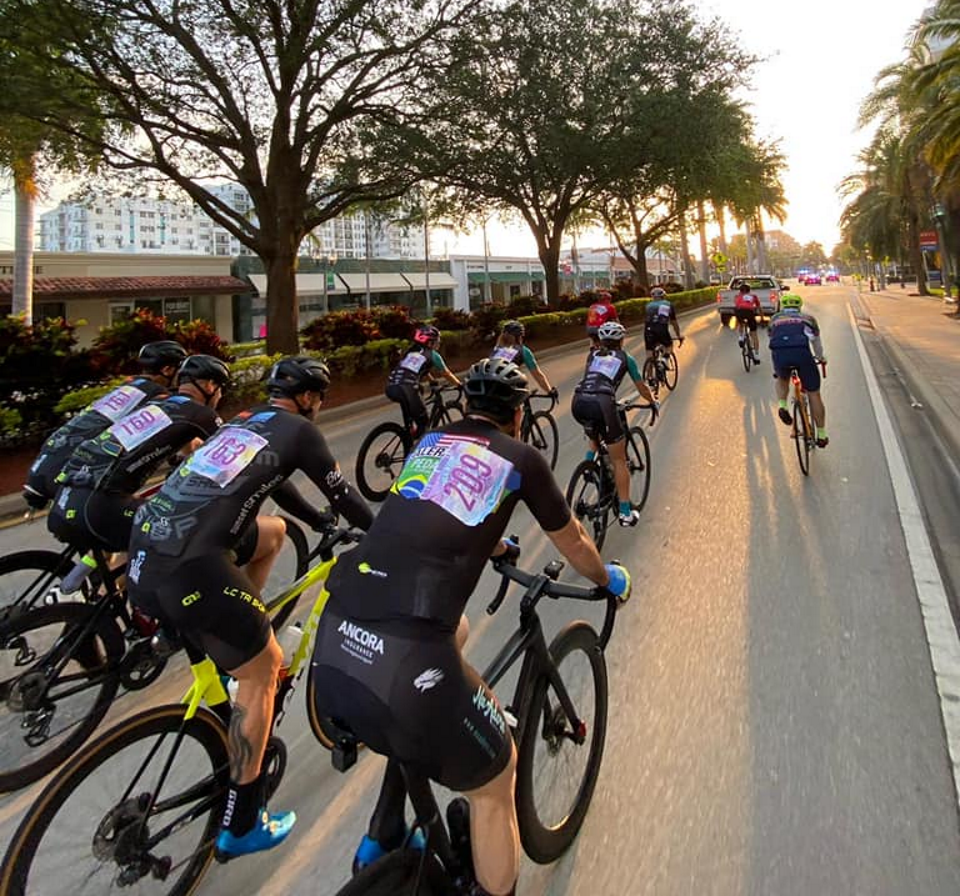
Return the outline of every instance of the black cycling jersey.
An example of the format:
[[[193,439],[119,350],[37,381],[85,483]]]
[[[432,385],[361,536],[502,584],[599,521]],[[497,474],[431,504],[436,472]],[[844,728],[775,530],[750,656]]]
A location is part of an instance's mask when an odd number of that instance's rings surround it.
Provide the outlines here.
[[[144,404],[147,400],[164,394],[169,390],[146,377],[136,377],[129,380],[100,398],[59,428],[47,438],[39,455],[31,467],[28,475],[27,484],[32,490],[49,499],[53,498],[59,486],[55,479],[78,446],[84,441],[95,437],[121,418]]]
[[[543,529],[554,532],[567,525],[571,512],[540,452],[504,434],[493,423],[469,417],[425,435],[408,459],[363,543],[339,560],[328,582],[332,603],[347,617],[364,620],[428,619],[449,630],[454,630],[486,562],[501,537],[517,502],[523,499]]]
[[[302,518],[320,515],[286,481],[296,470],[303,470],[327,497],[333,508],[353,525],[366,529],[372,518],[369,507],[343,477],[323,437],[313,423],[304,417],[280,407],[263,405],[238,414],[170,475],[158,493],[142,505],[136,516],[130,544],[131,553],[139,549],[167,557],[190,558],[235,547],[265,500],[272,496],[281,507]]]
[[[427,346],[414,346],[391,371],[388,378],[388,385],[415,385],[434,371],[439,373],[446,370],[446,365],[439,353]]]
[[[645,327],[658,326],[667,326],[670,321],[676,322],[677,318],[675,309],[672,303],[666,299],[660,299],[656,300],[651,300],[647,305],[645,311]]]
[[[629,373],[634,380],[639,378],[635,360],[621,349],[593,348],[588,354],[583,378],[575,388],[575,394],[598,394],[615,395],[624,377]]]

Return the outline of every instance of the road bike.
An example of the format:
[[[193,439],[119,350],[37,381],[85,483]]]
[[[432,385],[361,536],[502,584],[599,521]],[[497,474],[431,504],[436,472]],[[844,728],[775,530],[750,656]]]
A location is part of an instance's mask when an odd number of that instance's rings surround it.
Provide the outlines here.
[[[0,613],[0,792],[14,791],[39,780],[75,752],[97,727],[120,692],[139,691],[156,681],[180,644],[158,630],[158,622],[129,606],[121,580],[126,565],[111,569],[103,550],[90,550],[93,569],[73,593],[62,592],[62,577],[75,566],[81,552],[70,546],[63,551],[29,551],[11,555],[0,561],[8,576],[6,582],[23,575],[27,581]],[[307,571],[308,545],[304,533],[293,521],[285,518],[287,545],[270,581],[289,583]]]
[[[183,637],[190,661],[193,681],[181,702],[153,707],[131,717],[97,736],[84,750],[73,757],[47,785],[19,824],[0,867],[0,891],[4,896],[101,894],[115,887],[154,891],[179,896],[191,893],[213,858],[229,782],[228,735],[231,705],[223,678],[212,660]],[[274,703],[273,727],[263,765],[268,798],[277,789],[286,767],[286,746],[275,733],[297,682],[309,662],[318,622],[329,595],[323,586],[336,561],[333,548],[357,542],[360,534],[330,525],[309,555],[311,566],[305,574],[266,605],[275,631],[280,629],[305,591],[319,585],[320,591],[303,625],[300,638],[281,674]],[[312,679],[307,675],[308,721],[314,735],[327,749],[333,746],[327,722],[314,708]]]
[[[619,515],[619,499],[616,488],[613,468],[606,444],[600,439],[596,456],[591,460],[582,460],[574,470],[566,490],[566,499],[574,514],[591,534],[598,549],[602,548],[607,529]],[[651,426],[657,413],[652,406],[645,403],[617,402],[617,407],[625,437],[625,449],[630,481],[630,500],[633,509],[642,510],[648,497],[651,473],[651,457],[648,439],[642,427],[628,425],[626,412],[638,409],[651,409]]]
[[[799,464],[803,475],[809,476],[811,455],[816,449],[816,429],[808,393],[803,387],[797,369],[791,367],[792,407],[792,428],[791,437],[794,441]],[[821,367],[823,377],[826,377],[826,362],[818,361]]]
[[[481,676],[492,689],[520,659],[519,679],[503,714],[517,744],[516,802],[521,842],[530,859],[543,865],[557,860],[570,846],[580,830],[592,798],[603,755],[607,720],[608,686],[604,652],[605,637],[584,621],[569,622],[547,646],[536,606],[544,598],[608,602],[604,630],[608,639],[619,602],[605,589],[557,582],[564,563],[554,560],[539,573],[526,572],[501,559],[493,563],[503,577],[497,594],[486,610],[491,616],[501,605],[511,581],[525,589],[520,602],[520,625]],[[338,896],[437,896],[467,892],[472,882],[472,861],[468,830],[459,830],[449,812],[445,826],[425,770],[399,763],[418,826],[425,833],[425,852],[401,847],[363,869],[338,892]],[[354,737],[342,720],[333,719],[335,768],[349,767],[355,758]]]
[[[386,499],[391,487],[403,468],[404,463],[414,444],[413,422],[405,418],[402,424],[392,421],[385,421],[374,427],[362,442],[358,452],[356,464],[356,482],[361,493],[370,501],[381,502]],[[436,429],[463,417],[464,413],[461,401],[462,391],[456,387],[448,387],[431,381],[427,405],[429,416],[428,429]],[[447,393],[456,392],[457,399],[447,399]]]
[[[521,440],[537,449],[549,463],[551,469],[555,469],[559,446],[559,433],[557,424],[552,412],[558,400],[550,394],[532,393],[524,402],[520,433]],[[532,411],[531,400],[550,400],[550,407],[545,410]]]
[[[643,366],[642,377],[656,398],[659,396],[661,386],[665,386],[668,391],[675,389],[677,383],[679,369],[676,355],[672,348],[668,348],[658,343],[654,347],[651,357],[647,358]],[[682,345],[684,337],[678,338],[674,337],[672,341]]]
[[[750,334],[749,327],[746,321],[738,318],[737,329],[737,336],[743,365],[746,372],[750,372],[752,366],[757,363],[754,359],[753,349],[750,340]]]

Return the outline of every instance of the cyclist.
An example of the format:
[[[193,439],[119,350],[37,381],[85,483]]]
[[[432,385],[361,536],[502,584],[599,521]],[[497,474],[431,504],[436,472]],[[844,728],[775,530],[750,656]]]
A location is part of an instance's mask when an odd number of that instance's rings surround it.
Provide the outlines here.
[[[134,513],[142,501],[134,495],[164,461],[174,457],[197,439],[205,439],[215,431],[221,422],[215,411],[229,378],[228,366],[220,359],[205,355],[192,355],[183,362],[177,374],[177,393],[148,403],[122,417],[97,436],[80,443],[55,479],[60,486],[47,519],[48,530],[60,540],[83,549],[96,545],[114,553],[127,550]]]
[[[468,416],[426,436],[411,455],[364,541],[335,567],[327,584],[331,595],[319,626],[312,668],[319,709],[350,728],[360,740],[393,759],[417,765],[444,786],[467,795],[470,805],[456,799],[447,813],[470,812],[474,863],[481,894],[513,894],[519,866],[519,837],[513,796],[516,754],[500,703],[460,653],[468,627],[462,613],[488,558],[512,549],[501,537],[517,503],[523,501],[548,536],[579,573],[626,599],[631,584],[625,568],[604,564],[591,540],[571,513],[542,455],[516,439],[528,390],[526,378],[516,365],[499,358],[475,362],[463,381]],[[390,761],[370,826],[357,854],[356,865],[364,866],[405,839],[403,778],[398,763]]]
[[[598,344],[597,336],[600,326],[609,321],[619,321],[618,312],[613,304],[612,295],[607,291],[598,291],[597,296],[597,301],[590,305],[587,312],[586,325],[586,331],[593,347]]]
[[[761,312],[761,304],[759,298],[750,291],[752,287],[746,282],[742,282],[739,287],[738,295],[735,300],[735,312],[738,322],[748,327],[752,359],[755,364],[760,364],[757,317]],[[744,338],[743,333],[737,341],[742,348]]]
[[[825,408],[820,392],[821,377],[818,362],[825,362],[819,326],[814,316],[802,312],[803,299],[799,295],[788,293],[781,297],[781,310],[771,318],[768,334],[776,383],[776,392],[778,400],[778,416],[785,425],[791,425],[793,420],[787,405],[787,398],[792,369],[796,369],[804,390],[808,393],[816,430],[816,445],[821,448],[826,447],[829,442],[825,427]]]
[[[623,350],[622,345],[627,330],[618,322],[607,322],[598,331],[599,346],[589,352],[583,377],[575,388],[571,409],[574,419],[583,426],[590,443],[587,460],[595,458],[600,438],[605,442],[613,467],[619,502],[618,522],[622,526],[636,526],[641,514],[630,503],[630,476],[626,457],[625,434],[616,402],[616,393],[624,377],[629,374],[641,396],[657,409],[659,405],[643,380],[639,366],[634,358]]]
[[[188,353],[177,342],[164,340],[148,343],[141,347],[137,361],[144,375],[131,378],[96,401],[72,418],[46,439],[41,452],[29,470],[27,482],[23,487],[23,498],[32,509],[42,510],[55,495],[59,486],[55,479],[77,446],[86,439],[95,437],[121,417],[140,406],[149,399],[157,397],[169,391],[180,365]]]
[[[272,705],[283,654],[273,634],[260,595],[277,551],[267,552],[265,562],[238,567],[262,550],[262,538],[283,537],[282,519],[277,530],[256,525],[257,511],[268,497],[318,529],[328,517],[307,503],[287,480],[301,469],[350,523],[366,530],[372,519],[368,506],[345,480],[314,420],[330,382],[329,368],[319,360],[301,356],[284,358],[273,366],[268,381],[269,402],[238,414],[168,477],[161,490],[138,509],[129,548],[128,592],[133,603],[146,612],[168,619],[239,683],[229,728],[230,790],[216,849],[221,861],[276,846],[288,836],[296,819],[293,811],[271,815],[265,809],[260,768],[271,724]]]
[[[499,358],[516,363],[518,367],[526,368],[537,382],[544,393],[550,394],[555,400],[558,396],[557,390],[551,386],[546,376],[538,365],[533,353],[524,342],[525,332],[524,324],[515,320],[507,320],[502,325],[500,335],[490,358]]]
[[[645,310],[645,327],[644,332],[646,355],[648,359],[652,357],[656,345],[663,345],[665,353],[673,352],[673,343],[670,333],[671,326],[678,341],[682,343],[683,339],[680,333],[676,312],[672,302],[668,301],[666,291],[661,287],[655,287],[651,290],[650,298]]]
[[[459,388],[461,382],[447,367],[442,357],[437,350],[440,342],[440,332],[435,326],[425,325],[417,328],[414,334],[414,345],[393,369],[389,375],[385,393],[388,398],[400,404],[404,420],[404,425],[411,428],[414,438],[418,438],[429,427],[429,415],[419,391],[419,384],[426,378],[434,379],[438,374]]]

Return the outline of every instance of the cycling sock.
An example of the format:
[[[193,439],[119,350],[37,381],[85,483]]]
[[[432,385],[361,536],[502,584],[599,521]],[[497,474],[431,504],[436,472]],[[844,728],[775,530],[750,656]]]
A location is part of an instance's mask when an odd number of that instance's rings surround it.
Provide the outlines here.
[[[592,450],[588,450],[585,456],[587,461],[593,461],[596,457],[596,452]]]
[[[816,427],[816,437],[819,439],[825,439],[827,436],[825,428],[820,427]]]
[[[226,805],[222,822],[222,827],[228,830],[236,837],[240,837],[252,830],[256,824],[261,806],[261,781],[259,777],[253,781],[246,784],[241,784],[231,781],[229,786]]]
[[[619,510],[621,515],[629,515],[632,511],[632,505],[630,501],[619,501]]]
[[[785,399],[780,399],[778,402],[779,407],[785,409],[787,409],[787,400]]]

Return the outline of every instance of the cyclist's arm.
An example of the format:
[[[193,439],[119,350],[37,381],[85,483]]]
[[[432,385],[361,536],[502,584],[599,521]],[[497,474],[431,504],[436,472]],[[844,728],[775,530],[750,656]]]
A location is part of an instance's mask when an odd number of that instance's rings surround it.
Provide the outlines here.
[[[638,364],[632,355],[627,355],[628,373],[633,381],[640,395],[648,402],[653,404],[655,399],[642,377],[641,371]]]
[[[351,525],[364,530],[368,529],[374,518],[369,507],[353,486],[345,479],[324,438],[313,425],[304,427],[302,438],[298,440],[299,460],[296,465],[308,476],[327,498],[332,509],[347,520]]]
[[[678,320],[675,309],[671,306],[670,317],[670,323],[678,340],[682,338],[679,327]]]
[[[595,545],[578,520],[571,516],[566,525],[558,530],[545,532],[553,543],[577,572],[600,586],[607,586],[609,577]]]
[[[807,315],[807,335],[812,345],[815,358],[824,358],[824,353],[823,347],[820,335],[820,329],[818,323],[814,317]]]
[[[461,383],[454,373],[447,367],[441,355],[437,352],[433,351],[431,357],[432,362],[435,369],[440,375],[453,385],[460,387]]]
[[[320,529],[326,521],[326,515],[308,501],[304,497],[292,482],[286,480],[270,495],[281,509],[301,520],[314,529]]]
[[[521,357],[524,364],[538,384],[543,392],[549,393],[552,388],[547,378],[539,366],[532,351],[527,346],[523,346],[521,352]]]

